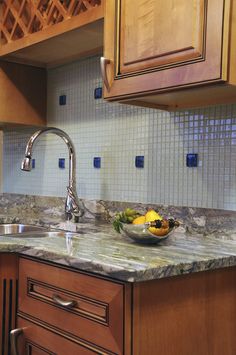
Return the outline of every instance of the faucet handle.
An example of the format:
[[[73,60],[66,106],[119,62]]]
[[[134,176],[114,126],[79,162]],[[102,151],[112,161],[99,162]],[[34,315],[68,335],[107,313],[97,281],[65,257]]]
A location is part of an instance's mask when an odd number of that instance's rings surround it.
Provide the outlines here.
[[[82,206],[81,207],[82,203],[80,203],[75,189],[72,187],[68,186],[67,189],[67,196],[65,206],[65,210],[67,218],[70,219],[73,217],[75,217],[75,219],[78,219],[78,217],[82,217],[84,214],[84,210]]]

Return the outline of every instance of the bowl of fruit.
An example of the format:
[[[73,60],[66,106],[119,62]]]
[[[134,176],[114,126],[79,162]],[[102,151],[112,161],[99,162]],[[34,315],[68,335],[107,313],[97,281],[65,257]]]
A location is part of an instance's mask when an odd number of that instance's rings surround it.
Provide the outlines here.
[[[180,224],[177,220],[173,219],[166,219],[161,216],[153,209],[148,210],[144,215],[140,214],[138,211],[128,208],[122,212],[116,213],[113,223],[114,229],[119,233],[123,234],[138,243],[145,244],[156,244],[168,238],[170,235]]]

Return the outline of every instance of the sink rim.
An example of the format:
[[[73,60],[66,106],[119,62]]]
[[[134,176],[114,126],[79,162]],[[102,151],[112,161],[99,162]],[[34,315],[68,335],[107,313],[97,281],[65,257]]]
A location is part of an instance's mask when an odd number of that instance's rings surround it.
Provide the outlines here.
[[[71,238],[80,236],[81,235],[77,232],[73,232],[49,227],[46,227],[35,225],[19,223],[3,223],[5,224],[0,224],[0,238],[19,238],[23,239],[44,238],[48,237],[49,238],[56,237]],[[24,227],[22,228],[27,227],[33,228],[30,230],[21,230],[14,232],[13,231],[6,233],[1,233],[1,226],[9,227],[12,226],[14,231],[14,227]]]
[[[23,235],[26,235],[26,237],[29,237],[29,234],[34,234],[38,232],[46,232],[50,229],[47,227],[37,225],[20,223],[3,223],[1,224],[0,225],[0,237],[23,237]]]
[[[38,225],[31,224],[17,223],[1,223],[0,225],[0,229],[1,231],[2,227],[6,229],[9,228],[10,230],[12,226],[12,229],[16,227],[17,229],[17,227],[24,228],[31,228],[33,230],[46,230],[49,228],[47,227],[46,227]],[[20,233],[21,233],[21,231],[17,232]]]

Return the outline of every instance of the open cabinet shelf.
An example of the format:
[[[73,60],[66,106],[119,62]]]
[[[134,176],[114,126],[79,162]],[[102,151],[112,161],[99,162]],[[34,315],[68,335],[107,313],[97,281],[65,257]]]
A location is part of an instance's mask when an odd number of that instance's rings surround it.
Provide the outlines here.
[[[4,60],[27,64],[42,67],[49,67],[58,65],[86,56],[102,52],[103,42],[103,0],[8,0],[3,0],[0,4],[0,55]]]

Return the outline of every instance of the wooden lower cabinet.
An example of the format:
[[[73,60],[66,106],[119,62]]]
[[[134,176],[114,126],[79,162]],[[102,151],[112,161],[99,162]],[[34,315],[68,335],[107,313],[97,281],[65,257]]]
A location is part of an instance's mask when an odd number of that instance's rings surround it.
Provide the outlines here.
[[[236,355],[235,333],[236,325],[236,267],[231,267],[150,281],[131,283],[125,283],[82,272],[58,265],[22,257],[19,260],[19,292],[16,330],[12,336],[12,354],[27,355],[41,355],[45,354],[62,355],[82,355],[86,354],[117,355]],[[16,258],[9,255],[9,259],[0,257],[1,277],[4,273],[3,260],[9,267],[8,276],[12,269],[17,270]],[[1,344],[2,348],[1,354],[10,355],[9,337],[5,337]],[[2,324],[1,333],[3,334],[3,324],[9,324],[9,313],[4,315],[2,306],[1,310]],[[11,329],[14,322],[6,329]],[[15,308],[11,311],[14,316]]]

